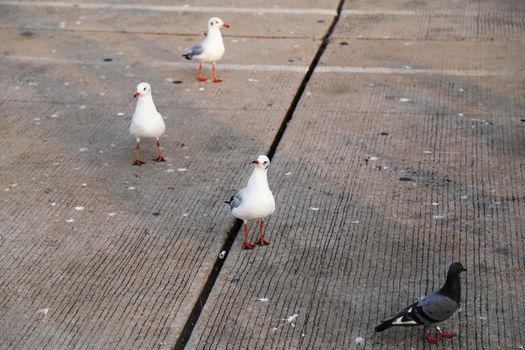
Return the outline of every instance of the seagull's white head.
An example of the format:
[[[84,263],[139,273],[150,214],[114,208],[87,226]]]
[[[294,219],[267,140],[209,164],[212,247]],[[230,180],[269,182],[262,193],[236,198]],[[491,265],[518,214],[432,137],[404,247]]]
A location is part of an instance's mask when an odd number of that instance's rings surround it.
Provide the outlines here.
[[[229,28],[229,25],[223,22],[220,18],[216,17],[213,17],[208,20],[208,29],[217,28]]]
[[[270,164],[270,161],[268,157],[264,155],[261,155],[251,163],[255,164],[255,168],[264,169],[262,170],[267,170]]]
[[[140,96],[144,96],[152,94],[151,93],[151,88],[149,84],[145,82],[143,82],[139,84],[138,83],[134,97]]]

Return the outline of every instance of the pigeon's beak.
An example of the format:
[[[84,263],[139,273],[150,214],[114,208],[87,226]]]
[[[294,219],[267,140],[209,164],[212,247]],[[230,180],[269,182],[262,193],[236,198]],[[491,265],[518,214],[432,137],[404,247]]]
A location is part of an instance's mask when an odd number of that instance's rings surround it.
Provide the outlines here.
[[[134,95],[134,98],[136,98],[136,97],[141,95],[141,93],[137,91]]]
[[[253,162],[252,160],[252,163],[258,165],[259,163],[259,161],[258,160],[254,160]]]
[[[226,28],[230,28],[230,26],[228,24],[224,23],[223,23],[222,27]]]

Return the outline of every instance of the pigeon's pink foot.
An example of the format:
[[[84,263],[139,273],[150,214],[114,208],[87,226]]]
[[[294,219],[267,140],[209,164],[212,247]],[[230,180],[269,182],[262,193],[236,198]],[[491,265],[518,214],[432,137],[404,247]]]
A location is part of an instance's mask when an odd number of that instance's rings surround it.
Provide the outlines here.
[[[153,158],[154,161],[159,162],[164,162],[166,161],[164,157],[161,155],[159,155],[155,158]]]
[[[224,81],[220,79],[215,79],[217,78],[213,79],[214,84],[215,83],[219,83]]]
[[[269,241],[264,240],[261,236],[256,242],[253,242],[256,244],[261,246],[268,245],[269,245]]]
[[[433,336],[427,331],[425,331],[424,335],[424,339],[430,343],[433,344],[437,344],[438,340],[439,340],[438,338]]]
[[[248,242],[244,242],[243,245],[243,249],[253,249],[254,247],[254,245]]]
[[[438,336],[444,338],[452,338],[456,336],[456,334],[442,331],[438,331]]]
[[[140,166],[146,163],[144,162],[146,161],[141,161],[140,159],[136,159],[134,163],[132,164],[135,166]]]

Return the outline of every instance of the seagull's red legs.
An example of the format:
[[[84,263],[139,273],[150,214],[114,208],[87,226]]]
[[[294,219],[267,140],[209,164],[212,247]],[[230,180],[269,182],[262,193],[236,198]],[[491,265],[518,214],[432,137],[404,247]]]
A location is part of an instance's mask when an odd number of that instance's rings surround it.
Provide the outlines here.
[[[436,327],[438,333],[437,334],[439,337],[444,338],[452,338],[456,336],[456,334],[442,331],[439,327]]]
[[[254,247],[254,245],[248,242],[248,228],[247,223],[244,223],[244,238],[243,249],[253,249]]]
[[[165,159],[162,155],[160,147],[160,142],[158,137],[157,140],[157,157],[152,159],[155,161],[160,162],[164,162],[165,160]]]
[[[424,333],[424,339],[428,341],[429,343],[433,344],[437,344],[437,343],[439,339],[436,337],[432,336],[428,330],[425,330]]]
[[[199,74],[198,81],[207,81],[207,79],[202,76],[202,64],[200,64],[199,67]]]
[[[140,144],[141,143],[137,142],[136,147],[136,159],[133,165],[140,166],[143,164],[145,164],[145,162],[140,160]]]
[[[212,66],[213,80],[214,83],[219,83],[223,81],[219,79],[218,79],[216,75],[216,72],[215,65],[213,62]]]
[[[255,244],[263,246],[269,244],[269,242],[263,239],[263,220],[262,218],[259,222],[259,238],[255,243]]]

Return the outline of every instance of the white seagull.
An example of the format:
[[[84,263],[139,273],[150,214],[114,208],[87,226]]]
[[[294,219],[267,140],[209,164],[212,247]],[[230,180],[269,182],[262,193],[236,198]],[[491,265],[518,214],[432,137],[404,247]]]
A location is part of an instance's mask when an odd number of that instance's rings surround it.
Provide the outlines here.
[[[270,243],[263,239],[263,221],[265,217],[273,213],[275,209],[275,201],[272,193],[268,186],[267,175],[267,170],[270,164],[269,158],[265,155],[261,155],[251,163],[255,164],[254,170],[248,181],[247,186],[239,191],[226,202],[230,205],[231,211],[234,216],[244,221],[244,240],[243,249],[253,249],[254,245],[248,242],[248,221],[253,220],[259,220],[259,239],[254,243],[260,245],[266,245]]]
[[[134,97],[138,97],[136,108],[131,121],[129,129],[130,134],[134,136],[137,142],[136,147],[136,159],[133,165],[139,166],[145,163],[144,161],[140,160],[140,138],[156,138],[157,150],[157,157],[152,160],[159,162],[166,160],[161,154],[159,137],[162,136],[165,130],[165,125],[162,116],[157,110],[153,101],[151,93],[151,86],[147,83],[143,82],[137,85],[137,89]]]
[[[217,78],[214,64],[224,56],[225,49],[221,33],[220,28],[229,28],[229,25],[225,23],[218,17],[211,17],[208,22],[208,31],[205,38],[186,52],[183,56],[188,60],[195,59],[200,62],[199,69],[199,74],[198,81],[206,81],[207,79],[202,76],[202,63],[212,63],[213,82],[217,83],[223,81]]]

